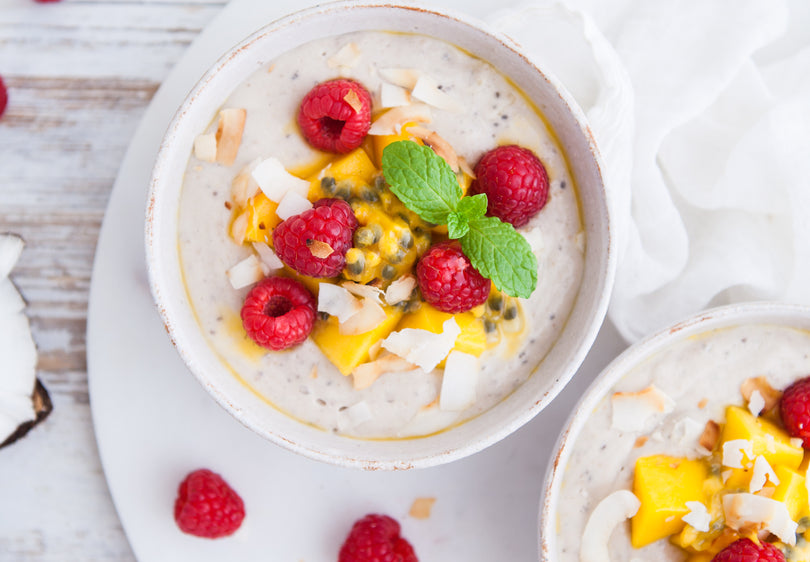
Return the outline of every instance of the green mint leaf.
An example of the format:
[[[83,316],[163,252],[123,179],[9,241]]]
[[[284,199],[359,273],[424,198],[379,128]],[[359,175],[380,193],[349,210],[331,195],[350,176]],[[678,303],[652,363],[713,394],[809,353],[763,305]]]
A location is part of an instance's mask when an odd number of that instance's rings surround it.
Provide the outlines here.
[[[476,269],[485,277],[490,278],[498,289],[513,297],[528,298],[535,289],[537,281],[538,266],[536,258],[525,238],[515,230],[511,224],[501,222],[497,217],[483,217],[469,221],[469,231],[461,240],[462,249]]]
[[[464,197],[459,201],[457,212],[450,213],[447,218],[448,234],[449,238],[454,239],[458,239],[464,236],[469,230],[469,221],[483,217],[486,213],[487,209],[487,198],[486,194],[479,194],[474,196]]]
[[[461,211],[448,214],[447,218],[448,236],[452,239],[458,239],[466,235],[469,230],[469,220]]]
[[[482,217],[486,214],[488,202],[486,194],[478,194],[478,195],[463,197],[460,201],[458,207],[458,212],[463,215],[468,222]]]
[[[462,194],[456,175],[444,159],[434,153],[432,149],[412,141],[397,141],[386,146],[383,151],[382,160],[383,174],[393,193],[402,201],[405,206],[426,221],[437,224],[446,224],[449,213],[456,211]]]

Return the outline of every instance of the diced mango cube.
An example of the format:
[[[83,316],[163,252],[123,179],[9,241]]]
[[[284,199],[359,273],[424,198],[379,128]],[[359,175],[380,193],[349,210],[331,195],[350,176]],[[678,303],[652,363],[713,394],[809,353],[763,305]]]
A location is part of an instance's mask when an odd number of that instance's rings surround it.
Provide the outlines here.
[[[330,317],[327,321],[317,322],[311,334],[312,339],[326,356],[338,369],[344,375],[350,375],[355,368],[362,363],[369,361],[369,348],[379,340],[383,339],[391,333],[400,320],[403,314],[402,309],[398,307],[383,307],[387,318],[375,328],[365,333],[354,335],[344,335],[340,333],[337,317]]]
[[[753,456],[763,455],[771,466],[783,465],[794,470],[798,468],[802,461],[804,452],[801,446],[797,447],[791,444],[789,435],[783,430],[767,420],[755,417],[746,409],[736,406],[729,406],[726,410],[726,422],[722,430],[721,441],[724,442],[736,439],[744,439],[752,442]]]
[[[808,493],[805,484],[805,477],[796,471],[781,465],[774,467],[779,483],[776,487],[772,499],[782,502],[786,505],[792,520],[797,521],[803,517],[810,516],[810,511],[808,508]]]
[[[334,177],[336,181],[359,179],[368,184],[372,184],[377,173],[377,169],[363,148],[360,147],[337,159],[329,166],[325,169],[325,174]]]
[[[681,518],[689,512],[686,501],[699,501],[705,503],[704,482],[708,476],[708,466],[704,461],[660,455],[637,458],[635,469],[633,491],[642,504],[631,520],[631,542],[634,547],[639,548],[660,539],[680,532],[685,525]]]
[[[455,318],[461,332],[456,341],[454,349],[475,356],[480,356],[487,347],[483,323],[480,319],[476,318],[473,312],[455,313]],[[423,329],[437,334],[442,332],[444,322],[454,315],[440,311],[426,303],[422,303],[419,309],[404,316],[397,327],[398,331],[405,328]]]
[[[385,147],[394,142],[405,140],[411,140],[421,145],[425,144],[421,140],[407,133],[407,128],[416,124],[417,123],[409,122],[402,126],[400,134],[386,135],[375,135],[371,137],[373,141],[375,162],[378,168],[382,169],[382,154]]]
[[[245,242],[264,242],[272,245],[272,231],[281,221],[276,212],[278,204],[270,200],[263,192],[259,192],[254,197],[249,200],[247,207],[247,228],[245,238]]]

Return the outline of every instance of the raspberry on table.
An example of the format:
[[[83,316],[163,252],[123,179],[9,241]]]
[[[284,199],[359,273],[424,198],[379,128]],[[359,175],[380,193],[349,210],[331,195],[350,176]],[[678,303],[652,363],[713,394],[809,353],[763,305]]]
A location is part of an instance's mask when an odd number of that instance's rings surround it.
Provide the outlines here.
[[[496,148],[484,154],[475,167],[476,179],[470,187],[471,194],[486,193],[488,200],[488,215],[494,216],[517,227],[523,226],[547,204],[549,189],[549,180],[545,167],[535,154],[529,150],[515,145],[509,145]]]
[[[783,424],[791,437],[797,437],[803,439],[803,447],[810,449],[810,376],[794,381],[783,393],[780,403],[780,413]]]
[[[3,80],[0,75],[0,118],[2,117],[5,111],[7,105],[8,99],[8,94],[7,89]]]
[[[306,340],[313,327],[316,315],[316,304],[313,296],[301,283],[293,279],[282,277],[270,277],[264,279],[254,286],[246,297],[241,310],[241,316],[244,328],[248,336],[260,346],[273,350],[282,350],[301,343]]]
[[[424,300],[441,311],[455,313],[466,311],[485,302],[489,295],[491,287],[491,281],[480,274],[472,265],[457,242],[447,241],[432,246],[422,257],[417,264],[417,281]]]
[[[338,275],[344,267],[346,252],[352,247],[353,235],[358,223],[351,207],[344,201],[337,199],[321,199],[315,203],[313,208],[289,218],[278,225],[273,232],[273,246],[281,261],[302,275],[319,278],[333,277]]]
[[[176,523],[183,532],[205,538],[218,538],[233,534],[240,526],[245,516],[244,504],[241,498],[224,480],[221,476],[207,469],[200,469],[189,473],[179,486],[174,508],[174,515]]]
[[[350,532],[340,550],[338,562],[419,562],[412,547],[408,541],[400,536],[400,526],[398,522],[389,516],[378,514],[369,514],[355,522]]]
[[[306,94],[301,103],[297,117],[298,123],[305,138],[314,148],[335,153],[346,153],[360,146],[370,127],[371,119],[371,95],[359,82],[345,79],[337,79],[318,84]]]
[[[778,548],[767,542],[761,541],[759,546],[749,539],[745,538],[736,541],[732,543],[712,558],[712,562],[785,562],[785,556]]]

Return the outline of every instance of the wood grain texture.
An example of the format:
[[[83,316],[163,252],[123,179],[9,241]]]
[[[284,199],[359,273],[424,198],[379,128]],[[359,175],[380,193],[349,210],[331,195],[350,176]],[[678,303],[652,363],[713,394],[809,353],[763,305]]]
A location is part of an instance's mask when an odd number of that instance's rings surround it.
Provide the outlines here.
[[[18,232],[27,243],[12,277],[29,305],[27,309],[39,353],[38,374],[53,398],[54,410],[50,417],[21,441],[0,451],[0,499],[5,509],[0,510],[0,560],[42,561],[101,560],[127,561],[133,558],[107,491],[95,443],[88,400],[85,335],[89,285],[96,242],[109,195],[121,160],[139,120],[160,83],[202,27],[221,9],[225,2],[206,0],[158,1],[96,0],[39,4],[29,0],[0,0],[0,72],[9,90],[9,107],[0,121],[0,231]]]

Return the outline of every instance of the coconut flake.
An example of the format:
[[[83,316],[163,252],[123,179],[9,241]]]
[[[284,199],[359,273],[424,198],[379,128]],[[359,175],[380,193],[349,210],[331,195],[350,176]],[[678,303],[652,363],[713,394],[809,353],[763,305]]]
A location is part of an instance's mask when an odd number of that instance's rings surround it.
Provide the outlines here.
[[[686,507],[691,511],[682,517],[682,520],[691,526],[696,530],[702,532],[708,532],[710,527],[711,517],[707,510],[706,506],[702,502],[696,501],[686,501]]]
[[[378,327],[386,318],[386,314],[382,307],[371,299],[362,299],[362,308],[345,322],[339,324],[339,333],[343,335],[356,335],[368,332]]]
[[[236,244],[241,245],[244,243],[247,234],[248,222],[248,211],[246,210],[235,218],[231,226],[231,236]]]
[[[298,193],[293,191],[289,191],[281,199],[276,210],[276,215],[283,220],[286,220],[291,217],[302,213],[312,208],[312,204],[307,198],[302,196]]]
[[[703,430],[699,437],[698,442],[699,446],[705,451],[703,454],[707,454],[712,451],[713,451],[719,439],[720,433],[720,427],[714,420],[708,420],[705,425]]]
[[[259,257],[265,275],[268,275],[272,272],[283,268],[284,264],[273,250],[265,242],[253,242],[252,245]]]
[[[345,289],[337,285],[330,283],[320,283],[318,294],[318,305],[317,310],[337,317],[339,323],[343,323],[356,314],[362,309],[362,303]]]
[[[749,492],[754,493],[760,491],[764,486],[766,481],[770,481],[773,485],[778,485],[780,481],[775,472],[764,456],[758,455],[755,460],[752,476],[749,485]]]
[[[196,139],[195,137],[193,150],[196,158],[206,162],[212,162],[216,161],[217,149],[217,141],[215,133],[197,135]]]
[[[407,106],[395,107],[390,109],[378,117],[372,124],[368,132],[369,135],[392,135],[400,133],[402,125],[410,122],[429,123],[432,119],[430,107],[425,104],[412,104]]]
[[[217,143],[216,156],[217,162],[226,166],[231,166],[235,160],[240,146],[246,118],[246,110],[241,108],[228,108],[220,111],[217,131],[215,135]]]
[[[368,387],[381,376],[386,373],[409,371],[417,368],[416,366],[396,355],[386,351],[373,361],[368,362],[358,365],[352,373],[353,381],[353,388],[356,390],[361,390]]]
[[[789,444],[795,448],[802,448],[804,442],[802,438],[794,437],[789,439]]]
[[[1,234],[0,239],[0,357],[2,357],[2,369],[0,369],[0,447],[23,435],[37,421],[44,418],[50,411],[50,406],[40,415],[33,399],[35,388],[48,396],[43,387],[36,382],[37,351],[31,333],[30,324],[24,312],[25,302],[8,276],[20,257],[24,244],[21,237],[11,234]]]
[[[383,292],[378,288],[371,285],[366,285],[350,281],[342,281],[341,286],[354,295],[364,298],[372,299],[377,304],[383,304],[382,299]]]
[[[430,76],[422,75],[417,80],[411,92],[412,97],[439,109],[456,113],[462,112],[464,108],[460,102],[454,97],[441,89],[438,82]]]
[[[752,442],[744,439],[736,439],[724,442],[722,448],[722,465],[731,468],[744,468],[742,462],[744,456],[749,459],[754,459]]]
[[[412,275],[405,275],[392,282],[385,291],[385,300],[388,305],[394,305],[405,300],[409,299],[417,283],[416,278]]]
[[[237,290],[246,287],[259,281],[265,276],[261,266],[261,263],[255,254],[252,254],[227,270],[226,274],[233,288]]]
[[[612,428],[621,431],[639,431],[644,430],[650,421],[660,416],[672,412],[676,403],[667,395],[655,386],[652,385],[638,392],[616,392],[611,396],[612,410]]]
[[[372,419],[371,409],[366,401],[360,401],[338,413],[337,421],[339,429],[343,431],[354,428]]]
[[[418,519],[427,519],[430,517],[433,505],[436,501],[436,497],[421,497],[414,500],[409,511],[409,516]]]
[[[320,259],[324,259],[330,256],[335,250],[327,243],[319,240],[307,240],[306,244],[308,248],[313,256]]]
[[[443,375],[440,396],[439,409],[446,411],[462,411],[474,403],[476,399],[476,389],[478,381],[479,366],[478,357],[455,350],[452,350],[447,357]]]
[[[750,401],[754,391],[758,391],[764,400],[763,412],[768,412],[778,405],[781,398],[782,392],[773,388],[765,376],[747,378],[741,385],[740,389],[742,395],[746,401]]]
[[[382,82],[380,88],[380,107],[385,108],[389,108],[405,106],[411,104],[411,98],[410,93],[406,89],[396,85],[385,82]]]
[[[762,395],[759,390],[754,389],[751,394],[748,403],[748,408],[750,412],[754,417],[758,417],[763,410],[765,406],[765,401]]]
[[[252,171],[261,163],[261,159],[256,159],[241,170],[234,178],[231,183],[231,201],[240,207],[245,207],[250,199],[258,193],[259,187],[257,183],[252,176]]]
[[[455,151],[449,143],[434,131],[420,126],[412,126],[407,129],[408,133],[421,140],[432,149],[435,153],[446,161],[453,171],[458,172],[459,168],[458,158]]]
[[[745,532],[761,529],[767,530],[778,537],[781,541],[791,546],[795,546],[796,542],[795,534],[798,524],[791,519],[786,505],[782,502],[748,493],[733,493],[723,496],[723,507],[726,526],[732,529]]]
[[[363,108],[363,104],[356,92],[353,90],[349,90],[347,94],[344,96],[343,100],[357,113]]]
[[[271,201],[280,202],[286,193],[292,191],[303,197],[307,196],[310,186],[310,182],[301,179],[289,173],[278,159],[270,157],[258,164],[252,172],[252,176],[262,191]]]
[[[635,515],[641,504],[638,498],[631,492],[627,490],[617,490],[600,501],[589,517],[584,530],[581,542],[580,562],[610,562],[610,554],[608,545],[611,534],[616,527],[627,519]]]
[[[383,80],[387,82],[401,87],[410,90],[414,88],[421,74],[417,69],[391,68],[387,68],[378,70],[378,73]]]
[[[447,355],[453,347],[457,338],[461,331],[454,317],[451,317],[443,323],[443,331],[439,334],[421,329],[407,328],[391,333],[383,342],[381,346],[429,372],[433,370]]]
[[[20,256],[24,246],[24,242],[22,238],[16,235],[10,234],[0,234],[0,279],[4,279],[8,277],[10,273]]]
[[[349,69],[356,65],[360,57],[361,51],[355,42],[350,42],[345,45],[327,60],[327,65],[331,68],[335,68],[342,67],[346,69]]]
[[[473,169],[469,164],[465,158],[459,155],[458,159],[459,167],[464,174],[474,179],[477,177]]]

